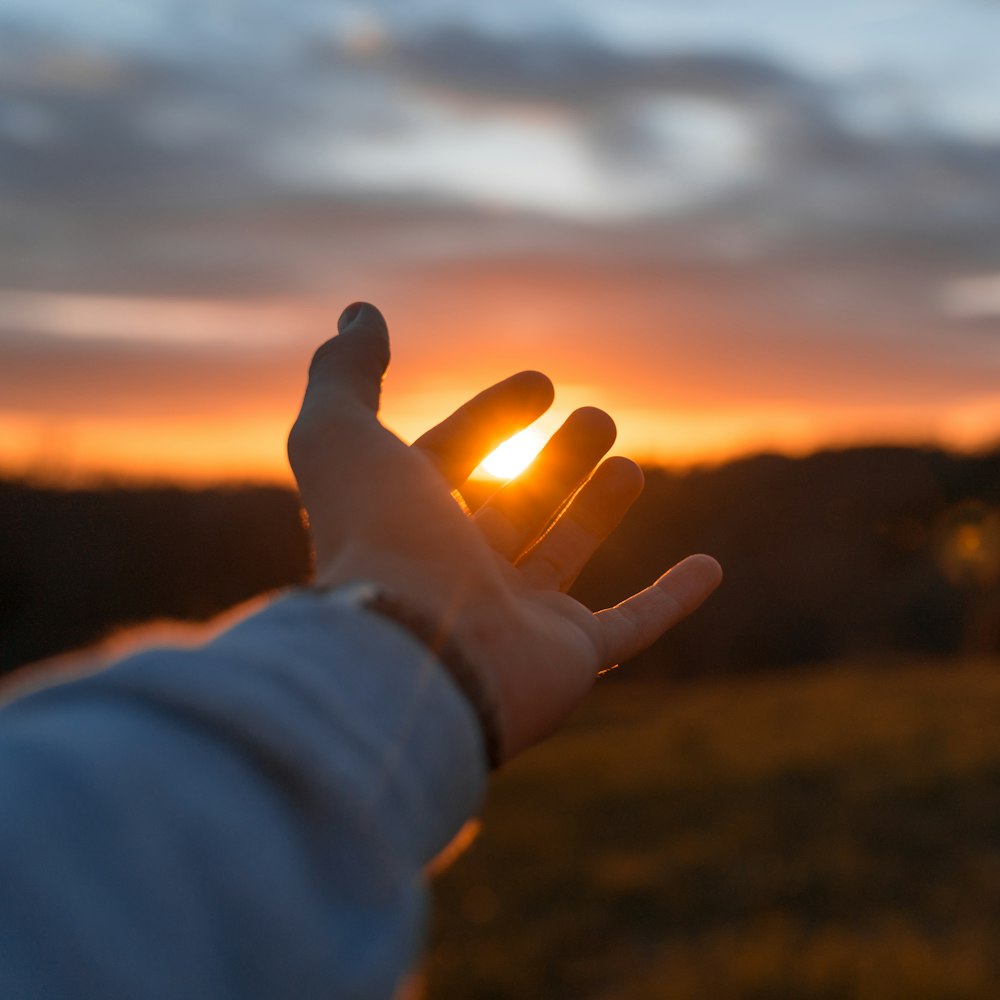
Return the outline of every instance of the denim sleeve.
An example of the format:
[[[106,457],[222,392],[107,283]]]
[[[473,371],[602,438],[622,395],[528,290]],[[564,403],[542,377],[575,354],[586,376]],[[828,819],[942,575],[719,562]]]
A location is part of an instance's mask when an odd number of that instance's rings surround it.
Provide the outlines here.
[[[22,696],[0,709],[0,996],[13,1000],[82,998],[164,1000],[389,998],[421,948],[427,905],[422,869],[478,807],[487,775],[481,733],[469,705],[431,654],[397,626],[330,596],[304,593],[280,599],[198,649],[149,649],[98,673]]]

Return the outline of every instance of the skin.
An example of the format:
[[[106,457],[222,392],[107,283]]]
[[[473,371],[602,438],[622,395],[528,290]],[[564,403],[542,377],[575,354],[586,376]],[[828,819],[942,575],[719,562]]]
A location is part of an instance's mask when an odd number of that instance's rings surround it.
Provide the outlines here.
[[[451,636],[480,675],[499,721],[502,756],[505,760],[555,731],[588,692],[598,673],[640,652],[699,606],[722,580],[719,563],[704,554],[687,557],[645,589],[612,608],[593,613],[565,591],[642,490],[643,474],[635,463],[619,456],[600,461],[615,441],[615,426],[609,415],[594,407],[575,410],[524,474],[502,488],[472,517],[452,495],[493,448],[545,412],[553,398],[552,382],[538,372],[521,372],[485,390],[409,447],[384,428],[377,419],[382,379],[389,362],[389,332],[380,311],[367,303],[354,303],[341,315],[336,336],[319,347],[313,359],[302,407],[288,440],[289,458],[309,517],[316,556],[316,580],[327,587],[364,579],[380,583]]]

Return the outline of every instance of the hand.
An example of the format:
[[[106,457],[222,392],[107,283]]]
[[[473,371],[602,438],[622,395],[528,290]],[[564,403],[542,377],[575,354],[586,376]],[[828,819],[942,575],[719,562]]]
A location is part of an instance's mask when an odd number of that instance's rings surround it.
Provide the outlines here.
[[[594,551],[617,524],[643,487],[641,469],[628,459],[610,458],[593,471],[613,442],[616,428],[607,413],[587,407],[571,415],[524,475],[500,489],[474,518],[451,495],[495,446],[544,412],[553,400],[552,383],[538,372],[522,372],[481,393],[409,448],[377,422],[382,378],[389,362],[388,330],[376,308],[360,302],[347,308],[339,320],[339,334],[321,346],[313,358],[303,405],[289,436],[288,453],[311,523],[318,583],[330,587],[361,579],[380,582],[398,599],[434,621],[476,669],[498,719],[501,756],[505,759],[552,733],[590,689],[598,673],[639,652],[698,607],[722,579],[719,565],[708,556],[689,556],[650,586],[614,608],[594,613],[564,593]]]

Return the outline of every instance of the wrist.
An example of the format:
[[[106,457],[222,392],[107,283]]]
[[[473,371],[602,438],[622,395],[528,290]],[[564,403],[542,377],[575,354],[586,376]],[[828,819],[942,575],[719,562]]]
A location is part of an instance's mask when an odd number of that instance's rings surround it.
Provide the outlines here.
[[[488,674],[473,658],[476,653],[468,648],[473,643],[462,639],[442,614],[435,615],[420,607],[418,603],[375,581],[354,581],[331,586],[318,583],[314,589],[324,592],[335,591],[354,605],[387,620],[408,633],[433,654],[473,709],[479,722],[487,758],[491,767],[496,768],[504,760],[502,726],[497,698],[487,680]]]

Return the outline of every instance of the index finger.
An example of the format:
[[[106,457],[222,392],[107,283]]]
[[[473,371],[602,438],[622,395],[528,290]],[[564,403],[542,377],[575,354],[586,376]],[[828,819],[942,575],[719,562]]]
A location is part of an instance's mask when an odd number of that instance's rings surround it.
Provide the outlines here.
[[[480,393],[439,424],[420,437],[413,445],[424,451],[437,467],[452,490],[460,487],[480,462],[505,440],[534,421],[548,409],[554,397],[554,389],[548,377],[537,371],[523,371],[496,384]]]

